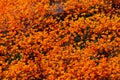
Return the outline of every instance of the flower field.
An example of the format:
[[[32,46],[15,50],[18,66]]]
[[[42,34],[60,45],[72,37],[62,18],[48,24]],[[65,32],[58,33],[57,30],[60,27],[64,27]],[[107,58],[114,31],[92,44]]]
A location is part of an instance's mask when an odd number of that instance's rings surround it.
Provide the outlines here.
[[[120,80],[120,0],[0,0],[0,80]]]

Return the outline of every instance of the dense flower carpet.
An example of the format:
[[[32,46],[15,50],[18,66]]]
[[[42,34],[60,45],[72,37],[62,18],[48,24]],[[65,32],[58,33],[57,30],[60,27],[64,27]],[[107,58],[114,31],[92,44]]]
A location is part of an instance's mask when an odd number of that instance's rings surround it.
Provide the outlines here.
[[[0,80],[120,80],[120,0],[0,0]]]

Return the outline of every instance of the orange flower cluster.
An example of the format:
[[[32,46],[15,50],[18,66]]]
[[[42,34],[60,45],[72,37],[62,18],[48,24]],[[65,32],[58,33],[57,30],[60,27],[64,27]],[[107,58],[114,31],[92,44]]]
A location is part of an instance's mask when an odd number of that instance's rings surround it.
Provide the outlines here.
[[[0,80],[120,80],[120,13],[119,0],[52,0],[0,0]]]

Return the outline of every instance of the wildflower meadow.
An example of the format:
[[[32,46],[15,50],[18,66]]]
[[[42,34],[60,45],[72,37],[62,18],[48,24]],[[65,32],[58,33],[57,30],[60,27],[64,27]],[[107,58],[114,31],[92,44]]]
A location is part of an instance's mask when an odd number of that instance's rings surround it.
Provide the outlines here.
[[[0,80],[120,80],[120,0],[0,0]]]

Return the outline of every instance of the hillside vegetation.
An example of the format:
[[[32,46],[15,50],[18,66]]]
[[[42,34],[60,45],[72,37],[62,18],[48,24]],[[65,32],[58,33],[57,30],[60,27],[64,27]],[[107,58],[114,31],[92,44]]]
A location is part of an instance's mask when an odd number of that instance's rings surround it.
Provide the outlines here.
[[[49,0],[0,0],[0,80],[120,80],[120,0],[55,0],[57,1]]]

